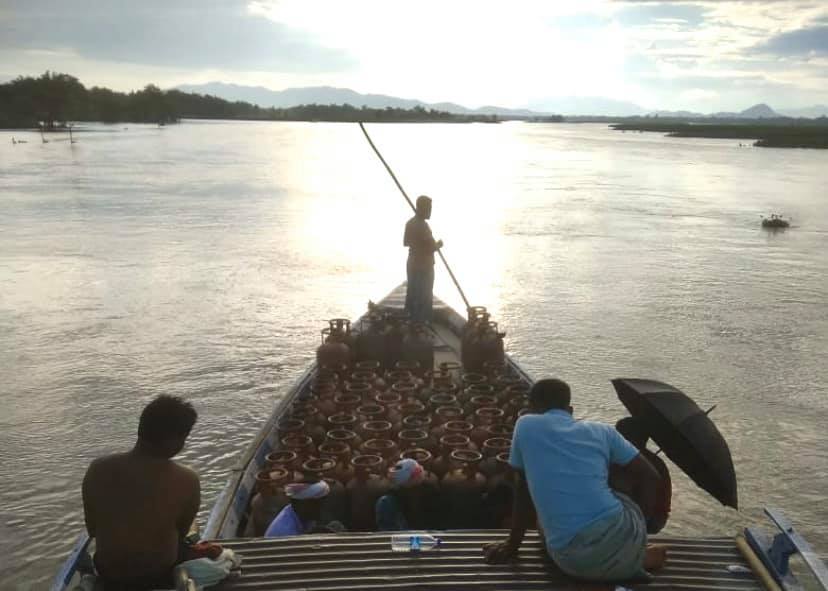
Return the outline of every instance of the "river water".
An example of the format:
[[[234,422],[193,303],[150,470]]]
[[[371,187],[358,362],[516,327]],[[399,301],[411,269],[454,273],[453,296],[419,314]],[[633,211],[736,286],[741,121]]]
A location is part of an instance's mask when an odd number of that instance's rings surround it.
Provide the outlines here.
[[[401,227],[410,214],[355,124],[187,122],[173,127],[101,126],[77,135],[75,145],[55,136],[45,145],[36,134],[0,133],[0,588],[43,589],[81,528],[80,481],[91,458],[131,446],[142,406],[160,392],[192,399],[201,416],[182,458],[201,473],[205,517],[230,468],[280,396],[312,360],[325,318],[360,315],[368,299],[377,300],[405,278]],[[435,200],[432,227],[472,303],[489,306],[507,334],[507,350],[535,376],[557,375],[572,384],[577,416],[613,422],[624,413],[608,381],[615,377],[648,377],[672,383],[704,405],[718,404],[713,416],[730,445],[739,478],[741,512],[722,508],[674,469],[674,511],[665,534],[730,534],[746,524],[763,522],[763,505],[784,508],[822,553],[828,553],[828,511],[824,504],[828,471],[828,371],[825,360],[828,349],[828,152],[740,147],[737,140],[670,139],[658,135],[615,132],[601,125],[507,123],[499,125],[372,125],[369,131],[412,196],[427,192]],[[777,234],[761,230],[759,214],[790,214],[796,227]],[[435,293],[462,309],[446,273],[438,269]],[[29,143],[12,145],[12,135]]]

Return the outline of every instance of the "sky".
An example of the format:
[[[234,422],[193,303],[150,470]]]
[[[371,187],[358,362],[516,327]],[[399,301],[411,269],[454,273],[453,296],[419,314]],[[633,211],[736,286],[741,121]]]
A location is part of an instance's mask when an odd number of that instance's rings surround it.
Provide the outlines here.
[[[601,97],[635,103],[647,109],[683,109],[705,112],[743,109],[760,101],[781,109],[828,103],[828,0],[700,0],[696,1],[614,0],[512,0],[503,3],[484,0],[418,0],[414,3],[383,0],[0,0],[0,77],[7,79],[49,70],[73,74],[85,84],[131,91],[152,82],[162,87],[218,81],[280,89],[301,86],[330,85],[433,102],[450,101],[473,107],[487,105],[542,108],[545,102],[556,97]]]

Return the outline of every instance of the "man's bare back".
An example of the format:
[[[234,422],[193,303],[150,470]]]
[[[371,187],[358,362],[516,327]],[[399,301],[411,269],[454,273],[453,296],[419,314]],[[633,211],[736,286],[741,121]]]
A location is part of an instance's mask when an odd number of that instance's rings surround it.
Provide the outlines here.
[[[158,574],[168,572],[177,561],[180,541],[186,534],[198,510],[200,493],[198,477],[194,472],[170,460],[146,457],[130,452],[110,456],[94,461],[87,472],[83,487],[87,524],[96,541],[96,564],[105,576],[116,575],[119,579]]]
[[[177,464],[169,458],[179,452],[190,429],[177,440],[169,440],[169,446],[161,440],[140,439],[131,452],[110,455],[94,460],[88,469],[83,482],[83,499],[86,525],[90,536],[96,539],[95,565],[99,572],[106,580],[117,581],[160,579],[170,575],[172,568],[179,560],[180,543],[186,535],[197,513],[200,502],[200,486],[197,474],[189,468]]]

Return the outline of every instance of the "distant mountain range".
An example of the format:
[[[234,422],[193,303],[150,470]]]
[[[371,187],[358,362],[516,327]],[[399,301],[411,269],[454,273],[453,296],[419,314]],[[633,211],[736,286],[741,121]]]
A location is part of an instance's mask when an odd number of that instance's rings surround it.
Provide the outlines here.
[[[815,106],[793,109],[786,109],[781,112],[787,116],[794,117],[815,118],[824,117],[828,117],[828,106],[820,104]]]
[[[177,89],[187,92],[212,95],[228,100],[249,102],[264,107],[286,108],[306,104],[334,105],[349,104],[356,107],[383,108],[387,107],[409,109],[419,106],[428,109],[433,109],[458,114],[490,114],[521,116],[543,115],[526,109],[512,109],[493,106],[486,106],[476,109],[470,109],[458,104],[448,102],[428,103],[415,99],[408,99],[379,94],[361,94],[350,89],[325,86],[293,88],[277,91],[259,86],[247,86],[218,82],[196,85],[179,85]]]
[[[734,119],[770,119],[784,117],[794,117],[815,118],[828,116],[828,106],[820,105],[797,109],[788,109],[776,111],[766,104],[761,103],[739,112],[717,112],[709,114],[687,111],[656,111],[650,114],[661,117],[680,118],[711,118]]]
[[[735,118],[756,119],[777,118],[782,116],[764,103],[759,103],[740,112],[718,112],[711,115],[714,118]]]
[[[383,108],[387,107],[410,109],[418,106],[458,114],[479,114],[524,117],[540,116],[553,114],[568,115],[624,117],[650,115],[679,118],[742,118],[746,119],[775,118],[784,116],[813,118],[828,115],[828,106],[818,105],[803,108],[775,111],[766,104],[758,104],[740,112],[721,112],[706,114],[687,111],[654,111],[646,109],[634,103],[601,97],[555,97],[534,101],[523,108],[508,108],[496,106],[488,106],[472,109],[451,102],[429,103],[416,99],[409,99],[379,94],[362,94],[350,89],[326,86],[293,88],[277,91],[259,86],[248,86],[219,82],[210,82],[205,84],[177,86],[180,91],[207,94],[233,101],[244,101],[264,107],[286,108],[306,104],[335,105],[348,104],[358,107]]]
[[[616,100],[603,97],[575,96],[565,96],[548,98],[532,102],[527,107],[534,110],[574,116],[605,116],[624,117],[648,114],[648,110],[632,102]]]
[[[240,100],[266,107],[286,108],[303,104],[350,104],[357,107],[383,108],[387,107],[411,109],[417,106],[459,114],[478,114],[528,117],[554,114],[571,115],[594,115],[629,116],[646,114],[647,110],[633,103],[598,97],[556,97],[536,101],[522,108],[508,108],[496,106],[487,106],[471,109],[459,104],[450,102],[429,103],[416,99],[408,99],[379,94],[361,94],[350,89],[325,86],[294,88],[276,91],[260,86],[246,86],[220,82],[211,82],[197,85],[181,85],[177,87],[181,91],[212,95],[229,100]]]

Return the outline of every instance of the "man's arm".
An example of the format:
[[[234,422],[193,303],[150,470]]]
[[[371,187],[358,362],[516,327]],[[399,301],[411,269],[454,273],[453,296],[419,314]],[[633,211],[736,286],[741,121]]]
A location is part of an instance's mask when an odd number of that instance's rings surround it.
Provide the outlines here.
[[[523,540],[526,530],[530,528],[535,522],[536,518],[536,512],[529,492],[528,485],[524,472],[520,470],[515,470],[515,479],[516,483],[514,500],[513,505],[513,523],[508,540],[511,546],[517,551]]]
[[[192,526],[200,506],[200,482],[197,474],[188,468],[183,468],[185,476],[184,481],[183,490],[186,491],[186,496],[181,514],[177,524],[178,531],[181,539],[186,538]]]
[[[90,538],[96,537],[96,525],[94,515],[93,503],[92,499],[94,487],[95,469],[95,463],[94,460],[87,470],[82,483],[82,498],[84,514],[84,520],[86,528]]]
[[[535,509],[528,488],[525,471],[526,467],[522,451],[528,417],[522,417],[516,423],[512,438],[512,444],[509,457],[509,464],[514,471],[515,481],[515,487],[513,503],[513,524],[509,537],[503,542],[488,544],[483,547],[486,561],[490,563],[504,562],[514,558],[526,532],[534,517]]]
[[[412,222],[408,221],[405,226],[404,232],[403,247],[410,247],[412,242],[411,238],[412,228],[411,230]]]
[[[657,471],[647,459],[643,455],[639,453],[627,464],[619,467],[625,477],[632,483],[636,490],[636,498],[641,500],[643,515],[654,515],[656,506],[659,488],[661,485],[661,477]]]
[[[440,249],[443,245],[442,241],[436,241],[433,237],[430,227],[426,223],[424,226],[423,245],[423,249],[426,250],[430,249],[432,253]]]
[[[512,526],[509,536],[505,541],[484,546],[485,559],[489,563],[499,563],[511,560],[515,557],[527,531],[536,520],[536,512],[529,491],[524,471],[515,469],[516,482],[513,506],[513,517]]]

